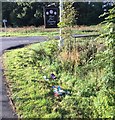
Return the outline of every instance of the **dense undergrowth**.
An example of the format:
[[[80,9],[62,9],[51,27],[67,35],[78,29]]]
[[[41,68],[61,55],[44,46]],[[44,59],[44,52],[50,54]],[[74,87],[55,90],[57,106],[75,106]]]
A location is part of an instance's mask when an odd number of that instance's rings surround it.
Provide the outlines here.
[[[102,39],[99,43],[99,41],[90,41],[90,42],[85,39],[81,42],[79,41],[82,39],[78,39],[78,42],[76,42],[76,53],[77,57],[71,53],[70,57],[73,56],[70,61],[67,61],[67,53],[58,50],[58,41],[54,40],[49,41],[28,46],[24,48],[19,49],[7,52],[4,55],[4,66],[6,70],[5,75],[9,84],[11,92],[11,96],[15,104],[18,115],[24,118],[111,118],[115,117],[114,115],[115,111],[115,104],[114,97],[115,99],[115,94],[112,88],[107,87],[106,80],[106,65],[109,60],[106,53],[107,49]],[[57,85],[61,86],[65,90],[71,91],[71,94],[57,97],[55,97],[53,92],[52,85]],[[55,74],[56,78],[55,80],[50,79],[51,73]],[[50,80],[45,80],[44,77],[45,75]],[[77,62],[75,63],[74,59],[77,59]]]

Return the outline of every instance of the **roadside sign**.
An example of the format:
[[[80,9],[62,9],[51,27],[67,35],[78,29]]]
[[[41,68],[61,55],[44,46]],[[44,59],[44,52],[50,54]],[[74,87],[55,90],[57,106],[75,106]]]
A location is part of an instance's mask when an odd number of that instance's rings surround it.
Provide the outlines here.
[[[45,8],[44,11],[44,20],[45,28],[57,28],[57,25],[59,21],[58,20],[58,8],[48,7],[50,8]]]
[[[5,31],[6,33],[6,25],[7,21],[8,20],[4,19],[3,20]]]
[[[8,21],[5,19],[3,19],[3,23],[6,23]]]

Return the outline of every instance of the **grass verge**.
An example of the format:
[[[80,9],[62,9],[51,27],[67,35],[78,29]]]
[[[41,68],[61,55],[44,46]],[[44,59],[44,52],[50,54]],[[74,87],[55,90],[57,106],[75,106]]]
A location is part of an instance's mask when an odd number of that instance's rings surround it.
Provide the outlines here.
[[[78,64],[76,67],[76,72],[74,75],[71,71],[71,64],[66,61],[60,61],[59,57],[60,59],[58,48],[58,41],[53,40],[37,44],[34,44],[27,47],[7,52],[3,55],[4,62],[4,66],[6,70],[5,75],[9,84],[11,92],[11,96],[15,104],[16,110],[19,116],[23,118],[112,118],[114,115],[114,100],[110,93],[110,90],[108,91],[105,86],[104,76],[105,74],[105,63],[99,61],[100,57],[101,57],[103,52],[96,53],[95,59],[90,60],[84,64],[84,58],[85,57],[81,58],[83,64]],[[55,85],[56,86],[61,86],[65,91],[69,91],[71,94],[64,95],[56,97],[54,94],[54,89],[51,87]],[[82,47],[87,46],[86,42],[84,42],[79,46]],[[56,77],[56,79],[51,79],[52,72]],[[84,51],[87,51],[86,47]],[[85,53],[81,55],[86,55]]]
[[[18,37],[23,36],[55,36],[59,35],[59,28],[54,28],[50,29],[50,28],[45,29],[44,27],[38,27],[38,28],[31,26],[31,27],[15,28],[7,28],[7,31],[5,32],[3,27],[1,33],[0,31],[0,36],[5,37],[16,36],[20,36]],[[73,30],[73,34],[99,34],[99,29],[100,25],[99,27],[97,26],[88,26],[90,27],[86,26],[74,26],[72,30]]]

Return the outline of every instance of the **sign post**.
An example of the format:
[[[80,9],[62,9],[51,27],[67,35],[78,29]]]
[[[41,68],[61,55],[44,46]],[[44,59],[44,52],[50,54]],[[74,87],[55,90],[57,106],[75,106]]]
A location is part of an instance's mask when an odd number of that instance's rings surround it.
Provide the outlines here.
[[[6,33],[6,25],[7,21],[8,20],[4,19],[3,20],[5,31]]]
[[[62,22],[62,18],[63,6],[63,0],[60,0],[60,22]],[[60,49],[63,45],[63,40],[61,34],[62,36],[62,28],[60,28],[60,40],[59,47]]]

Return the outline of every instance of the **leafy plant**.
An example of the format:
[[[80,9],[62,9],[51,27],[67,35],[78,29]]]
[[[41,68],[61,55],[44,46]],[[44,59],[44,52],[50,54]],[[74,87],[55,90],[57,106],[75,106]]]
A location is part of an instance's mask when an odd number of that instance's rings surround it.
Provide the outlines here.
[[[114,70],[115,66],[115,56],[114,58],[115,52],[114,54],[115,48],[115,4],[112,9],[110,9],[108,13],[105,14],[109,16],[105,18],[104,25],[105,26],[104,29],[104,33],[100,35],[103,36],[106,38],[106,43],[108,47],[107,51],[105,53],[107,57],[106,62],[107,66],[106,64],[106,85],[112,87],[113,89],[113,85],[115,76],[115,68]]]

